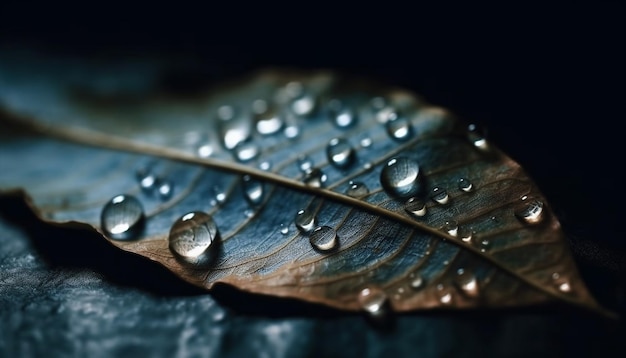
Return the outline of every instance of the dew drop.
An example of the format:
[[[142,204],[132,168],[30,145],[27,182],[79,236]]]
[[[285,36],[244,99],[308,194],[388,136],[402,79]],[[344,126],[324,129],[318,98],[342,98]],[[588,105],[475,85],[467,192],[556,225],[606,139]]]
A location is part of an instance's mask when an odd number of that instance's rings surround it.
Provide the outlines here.
[[[326,152],[329,162],[336,167],[345,168],[353,163],[355,157],[353,148],[348,141],[342,138],[332,138],[327,145]]]
[[[347,188],[345,193],[349,196],[356,198],[360,198],[365,196],[369,194],[369,190],[368,188],[364,183],[360,182],[356,182],[350,181]]]
[[[449,201],[449,196],[446,190],[440,187],[436,187],[432,189],[432,194],[431,198],[436,202],[443,205],[443,204],[447,204]]]
[[[313,160],[307,155],[299,155],[297,159],[297,165],[301,172],[305,173],[313,168],[314,164]]]
[[[467,136],[469,140],[474,146],[476,148],[482,151],[486,151],[489,150],[489,146],[484,134],[478,126],[474,124],[470,124],[467,128]]]
[[[413,160],[403,157],[390,159],[381,172],[381,184],[387,192],[393,195],[401,197],[408,197],[416,194],[420,190],[419,179],[419,164]]]
[[[373,142],[371,138],[369,137],[365,137],[361,139],[359,143],[362,148],[369,148],[372,144]]]
[[[334,124],[338,127],[343,129],[348,128],[354,126],[357,121],[357,117],[353,110],[349,108],[342,108],[342,109],[333,114],[333,118]]]
[[[482,239],[484,240],[480,240],[479,245],[481,252],[486,252],[490,247],[491,243],[486,239]]]
[[[325,183],[327,180],[327,175],[317,168],[314,168],[307,171],[304,176],[303,181],[306,185],[313,187],[322,187]]]
[[[267,107],[267,104],[265,104],[265,108],[261,108],[261,106],[257,105],[260,111],[255,115],[256,127],[257,132],[262,135],[270,135],[276,133],[282,129],[284,122],[280,115],[276,109],[272,107]]]
[[[197,155],[200,157],[205,158],[209,157],[213,154],[214,150],[212,146],[209,144],[203,144],[197,147]]]
[[[382,124],[386,124],[387,122],[396,120],[400,117],[399,116],[397,112],[394,108],[390,107],[385,107],[381,109],[376,113],[376,121]]]
[[[243,213],[246,218],[252,218],[254,216],[255,212],[255,211],[251,209],[247,209],[243,211],[245,212]]]
[[[464,192],[471,192],[473,189],[473,185],[470,181],[465,178],[460,178],[458,182],[459,191],[460,190]]]
[[[296,115],[304,117],[304,116],[308,116],[314,112],[316,102],[315,98],[311,95],[304,93],[302,95],[292,101],[291,105],[291,109]]]
[[[358,296],[358,300],[363,310],[369,314],[375,316],[381,316],[386,314],[387,307],[388,301],[388,297],[386,293],[381,289],[375,286],[364,288],[364,289],[360,291]]]
[[[447,232],[450,235],[456,237],[458,236],[459,227],[457,222],[452,220],[448,221],[446,221],[443,227],[443,231]]]
[[[299,129],[297,126],[293,125],[289,126],[284,129],[284,134],[286,138],[291,139],[296,138],[299,134]]]
[[[461,227],[460,229],[459,227],[457,234],[458,238],[462,240],[464,242],[469,243],[472,241],[473,233],[471,229]]]
[[[316,227],[317,223],[317,219],[314,213],[307,210],[299,210],[296,215],[295,220],[295,224],[298,229],[302,232],[307,233],[305,232],[310,232]]]
[[[466,296],[470,298],[475,298],[479,296],[480,291],[477,279],[475,275],[463,269],[459,269],[457,272],[457,276],[455,280],[455,283],[462,293]]]
[[[324,252],[328,252],[333,250],[337,248],[339,242],[336,231],[332,228],[328,226],[321,226],[314,229],[309,238],[310,243],[314,249]]]
[[[418,290],[424,287],[425,283],[425,279],[420,275],[412,275],[410,283],[410,287],[413,289]]]
[[[231,150],[235,148],[242,143],[248,141],[251,136],[251,131],[250,124],[248,118],[239,116],[226,122],[219,123],[220,134],[222,138],[223,144],[226,149]]]
[[[135,197],[128,195],[117,195],[110,200],[104,207],[101,213],[101,227],[107,236],[113,239],[120,240],[126,240],[136,238],[144,228],[145,222],[144,210],[140,202]]]
[[[247,175],[244,175],[242,179],[242,184],[246,200],[252,205],[256,205],[260,204],[263,200],[264,196],[264,186],[262,182]]]
[[[542,201],[533,198],[523,197],[522,199],[522,203],[517,206],[514,212],[515,216],[519,219],[528,224],[536,224],[540,222],[543,218],[543,207],[544,205]]]
[[[571,287],[569,283],[567,282],[563,282],[565,283],[561,283],[558,287],[560,291],[565,292],[569,292],[571,291]]]
[[[402,142],[407,140],[411,138],[413,131],[410,121],[404,117],[399,117],[395,116],[391,116],[394,118],[386,121],[385,125],[388,135],[394,140]]]
[[[156,175],[153,174],[152,169],[152,165],[148,165],[147,167],[141,168],[136,171],[136,177],[140,186],[141,190],[147,193],[152,192],[156,188],[158,179],[157,179]]]
[[[281,224],[280,225],[280,230],[281,234],[285,235],[289,233],[289,227],[287,225]]]
[[[176,254],[184,258],[198,258],[206,252],[212,245],[217,238],[218,233],[218,229],[212,217],[207,213],[195,211],[185,214],[174,223],[171,227],[168,240],[170,250]]]
[[[264,170],[262,171],[267,171],[271,170],[272,166],[272,163],[269,161],[264,161],[259,164],[259,169]]]
[[[173,194],[173,189],[174,189],[173,185],[170,181],[166,180],[162,180],[159,185],[158,188],[158,193],[161,200],[167,200],[171,198]]]
[[[250,161],[254,159],[259,155],[260,151],[259,147],[253,142],[242,142],[237,145],[235,149],[235,155],[238,161],[242,162],[246,162]]]
[[[437,296],[439,297],[439,301],[443,304],[445,305],[449,305],[453,303],[453,294],[452,289],[442,284],[438,284],[436,288]]]
[[[405,203],[405,211],[410,214],[417,217],[422,217],[427,214],[426,213],[427,211],[425,203],[421,200],[415,197],[413,197],[408,199]]]

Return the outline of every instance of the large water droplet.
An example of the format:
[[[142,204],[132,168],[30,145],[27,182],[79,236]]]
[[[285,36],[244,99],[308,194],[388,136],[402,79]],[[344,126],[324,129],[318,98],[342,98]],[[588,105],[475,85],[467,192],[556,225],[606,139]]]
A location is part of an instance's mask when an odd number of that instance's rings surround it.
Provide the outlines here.
[[[332,228],[328,226],[321,226],[316,228],[315,228],[309,237],[310,242],[313,248],[319,251],[326,252],[331,251],[337,248],[339,242],[336,231]]]
[[[419,165],[416,161],[403,157],[390,159],[381,171],[381,183],[384,189],[389,193],[396,196],[407,197],[414,195],[420,191]]]
[[[110,200],[104,207],[101,213],[101,227],[107,236],[113,239],[122,240],[126,240],[136,238],[144,228],[145,222],[144,210],[141,204],[135,197],[128,195],[117,195]]]
[[[473,185],[468,179],[464,178],[460,178],[458,182],[459,191],[460,190],[464,192],[471,192],[473,189]]]
[[[170,250],[176,254],[184,258],[198,258],[206,252],[212,245],[217,238],[218,232],[217,226],[211,216],[203,212],[191,212],[184,215],[175,222],[171,227],[168,240]]]
[[[408,199],[405,203],[405,211],[410,214],[417,217],[423,217],[426,213],[427,211],[425,203],[421,200],[415,197],[413,197]]]
[[[256,158],[260,154],[260,150],[257,144],[253,142],[242,142],[237,145],[235,149],[235,155],[238,161],[243,162],[247,162]]]
[[[386,314],[387,307],[388,301],[388,297],[386,293],[381,289],[375,286],[371,286],[363,289],[359,292],[358,300],[363,310],[369,314],[375,316],[381,316]]]
[[[462,293],[466,296],[470,298],[475,298],[479,296],[480,290],[478,282],[476,276],[468,271],[460,268],[457,272],[457,276],[455,280],[455,283]]]
[[[255,114],[256,128],[257,132],[263,135],[270,135],[276,133],[282,129],[284,122],[279,113],[273,106],[262,108],[256,101],[259,112]]]
[[[329,141],[326,150],[326,152],[329,162],[333,165],[340,168],[344,168],[348,166],[353,162],[355,157],[353,148],[348,141],[342,138],[334,138]]]
[[[356,198],[360,198],[365,196],[369,194],[369,190],[368,188],[364,183],[360,182],[356,182],[350,181],[347,188],[345,193],[349,196]]]
[[[314,213],[308,210],[299,210],[296,215],[295,220],[295,224],[299,231],[304,232],[304,233],[312,231],[316,227],[317,223],[316,217]]]
[[[449,196],[446,190],[440,187],[436,187],[432,189],[432,194],[431,198],[436,202],[443,205],[443,204],[447,204],[449,200]]]
[[[247,175],[244,175],[242,179],[242,184],[246,200],[252,205],[256,205],[260,204],[263,200],[264,196],[264,186],[262,182]]]
[[[411,138],[413,131],[410,121],[406,117],[402,117],[392,116],[392,119],[389,119],[385,124],[386,130],[389,136],[394,140],[402,142],[407,140]]]
[[[478,126],[474,124],[469,124],[467,130],[467,136],[469,140],[474,146],[476,148],[482,151],[486,151],[490,149],[488,143],[482,130]]]
[[[307,171],[304,176],[303,181],[306,185],[313,187],[322,187],[325,183],[327,180],[327,175],[317,168],[314,168]]]
[[[540,222],[543,218],[543,202],[537,199],[530,197],[523,196],[522,203],[517,206],[514,212],[516,217],[526,223],[531,224],[536,224]]]

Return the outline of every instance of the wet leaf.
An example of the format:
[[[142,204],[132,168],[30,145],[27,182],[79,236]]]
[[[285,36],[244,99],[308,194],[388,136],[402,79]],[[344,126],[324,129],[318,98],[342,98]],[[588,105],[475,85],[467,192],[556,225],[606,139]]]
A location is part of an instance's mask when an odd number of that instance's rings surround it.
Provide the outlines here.
[[[220,282],[251,292],[305,300],[347,310],[363,310],[377,316],[389,309],[400,311],[435,308],[509,307],[560,301],[611,315],[594,301],[578,273],[558,221],[542,193],[521,167],[486,138],[479,128],[405,90],[328,71],[308,72],[269,70],[216,86],[207,92],[181,99],[153,91],[161,64],[114,66],[58,63],[53,67],[43,67],[5,59],[0,74],[0,103],[3,109],[0,185],[3,194],[21,192],[41,219],[51,223],[93,228],[114,246],[159,262],[186,281],[207,289]]]

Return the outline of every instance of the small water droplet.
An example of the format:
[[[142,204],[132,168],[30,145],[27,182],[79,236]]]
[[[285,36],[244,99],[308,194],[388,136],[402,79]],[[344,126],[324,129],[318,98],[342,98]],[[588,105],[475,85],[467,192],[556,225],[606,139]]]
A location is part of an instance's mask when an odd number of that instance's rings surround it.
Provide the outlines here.
[[[197,147],[197,155],[200,157],[205,158],[209,157],[213,154],[214,150],[212,146],[209,144],[203,144]]]
[[[453,303],[453,293],[451,288],[442,284],[438,284],[436,288],[436,291],[440,302],[445,305],[449,305]]]
[[[301,172],[305,173],[313,168],[314,164],[313,160],[307,155],[299,155],[297,159],[297,165]]]
[[[157,185],[157,180],[156,176],[152,174],[148,174],[140,180],[140,185],[141,189],[145,192],[152,192],[155,188]]]
[[[467,136],[469,140],[474,146],[476,148],[482,151],[486,151],[490,149],[488,143],[482,130],[478,126],[474,124],[470,124],[467,128]]]
[[[252,205],[258,205],[263,201],[264,197],[264,187],[263,182],[256,179],[252,178],[248,175],[244,175],[242,179],[242,184],[246,200]]]
[[[215,196],[215,200],[220,204],[225,202],[226,198],[226,193],[222,191],[218,187],[214,188]]]
[[[289,233],[289,227],[287,225],[281,224],[280,225],[280,230],[281,234],[285,235]]]
[[[425,284],[425,279],[420,275],[413,275],[409,278],[411,278],[410,285],[411,288],[417,290],[423,288]]]
[[[477,279],[475,275],[463,269],[459,269],[457,272],[457,276],[455,280],[455,283],[462,293],[466,296],[470,298],[475,298],[479,296],[480,290],[479,285]]]
[[[369,148],[372,144],[373,142],[371,138],[369,137],[365,137],[361,139],[359,143],[362,148]]]
[[[415,197],[410,197],[405,203],[405,211],[410,214],[417,217],[422,217],[427,214],[426,213],[427,211],[425,203],[421,200]]]
[[[326,153],[329,161],[332,165],[341,168],[349,167],[348,166],[353,163],[355,157],[353,148],[348,141],[342,138],[334,138],[329,141],[326,149]]]
[[[264,161],[259,164],[259,169],[264,170],[262,171],[267,171],[271,170],[272,166],[272,163],[269,161]]]
[[[311,244],[313,248],[319,251],[326,252],[331,251],[337,248],[339,242],[336,231],[332,228],[328,226],[321,226],[314,229],[309,238]]]
[[[443,205],[443,204],[447,204],[449,201],[449,196],[446,190],[440,187],[436,187],[432,189],[432,194],[431,198],[436,202]]]
[[[350,181],[347,188],[345,193],[349,196],[356,198],[360,198],[365,196],[369,194],[369,189],[364,183],[360,182],[356,182]]]
[[[382,124],[385,124],[390,121],[396,120],[400,117],[398,113],[395,108],[391,107],[387,107],[380,109],[376,114],[376,121]]]
[[[223,121],[230,121],[233,117],[234,119],[235,111],[233,107],[229,105],[223,105],[218,108],[217,113],[218,118]]]
[[[225,122],[219,122],[219,128],[224,147],[228,150],[233,150],[239,145],[249,140],[251,136],[251,127],[249,119],[250,118],[239,116]]]
[[[113,239],[122,240],[126,240],[136,238],[144,228],[145,222],[144,210],[140,202],[135,197],[128,195],[117,195],[110,200],[104,207],[101,213],[101,227],[107,236]]]
[[[446,221],[443,227],[443,231],[447,232],[450,235],[455,237],[459,235],[458,234],[459,227],[457,222],[453,220],[449,220],[451,221]]]
[[[481,252],[486,252],[489,248],[491,244],[488,239],[482,239],[484,240],[480,240],[479,245]]]
[[[258,113],[255,115],[256,127],[257,132],[262,135],[270,135],[276,133],[282,129],[284,122],[279,113],[274,107],[267,107],[267,104],[266,107],[263,111]]]
[[[363,164],[363,169],[368,170],[372,168],[373,166],[374,165],[370,162],[367,162]]]
[[[381,172],[381,183],[387,192],[395,196],[406,197],[414,195],[420,190],[419,179],[419,166],[416,161],[403,157],[390,159]]]
[[[247,209],[243,211],[245,212],[243,213],[246,218],[252,218],[254,216],[255,212],[255,211],[251,209]]]
[[[299,134],[299,129],[297,126],[293,125],[289,126],[287,126],[284,130],[284,134],[286,138],[291,139],[296,138]]]
[[[464,192],[471,192],[473,189],[473,185],[468,179],[464,178],[460,178],[458,182],[459,191],[460,190]]]
[[[374,316],[381,316],[386,314],[387,307],[388,301],[388,297],[386,293],[381,289],[375,286],[371,286],[363,289],[359,292],[358,300],[363,310],[370,314]]]
[[[569,283],[567,282],[562,282],[558,287],[560,291],[565,292],[569,292],[571,291],[571,287]]]
[[[316,227],[317,223],[317,219],[314,213],[310,211],[306,210],[299,210],[296,215],[295,220],[295,224],[299,231],[304,232],[304,233],[312,231]]]
[[[198,258],[206,252],[212,245],[217,238],[218,233],[218,229],[212,217],[208,214],[196,211],[185,214],[174,223],[171,227],[168,240],[170,250],[181,257],[188,258]]]
[[[410,139],[413,134],[413,130],[410,121],[405,117],[400,117],[394,116],[385,123],[386,130],[389,136],[394,140],[402,142]]]
[[[311,94],[305,93],[303,90],[300,95],[294,98],[291,104],[291,109],[293,113],[299,116],[303,117],[311,115],[315,111],[316,102],[315,98]]]
[[[351,127],[355,125],[357,121],[357,117],[355,112],[350,108],[343,108],[333,113],[332,112],[332,117],[334,124],[338,127],[343,129]]]
[[[543,207],[544,205],[542,201],[532,198],[525,197],[527,198],[523,199],[521,204],[518,205],[514,211],[515,216],[519,219],[528,224],[536,224],[542,221],[543,217]]]
[[[170,181],[166,180],[161,180],[158,189],[158,193],[161,200],[167,200],[172,197],[174,189],[173,185]]]
[[[471,229],[461,227],[460,229],[459,227],[457,234],[458,238],[467,243],[469,243],[472,241],[473,233]]]
[[[235,148],[235,155],[238,161],[243,162],[247,162],[252,160],[256,158],[259,154],[260,150],[257,144],[253,142],[243,142],[238,144]]]
[[[317,168],[314,168],[307,171],[304,176],[303,181],[306,185],[313,187],[322,187],[325,183],[327,180],[327,175]]]

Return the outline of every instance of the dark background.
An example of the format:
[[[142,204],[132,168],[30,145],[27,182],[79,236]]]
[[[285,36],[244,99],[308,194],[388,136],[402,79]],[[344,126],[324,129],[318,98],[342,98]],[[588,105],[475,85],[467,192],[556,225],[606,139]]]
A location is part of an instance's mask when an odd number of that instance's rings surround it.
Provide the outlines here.
[[[65,9],[40,5],[3,3],[0,7],[0,50],[35,48],[51,54],[70,54],[92,59],[112,57],[162,56],[172,58],[179,64],[164,84],[168,90],[187,91],[265,67],[327,68],[378,79],[413,90],[430,102],[447,108],[460,116],[486,126],[490,139],[524,167],[542,190],[562,223],[584,278],[595,296],[603,305],[624,314],[626,242],[624,232],[624,95],[624,5],[620,2],[574,2],[556,4],[427,7],[417,3],[410,7],[388,3],[350,8],[312,3],[292,3],[290,7],[259,10],[243,4],[234,4],[233,8],[190,8],[183,4],[171,3],[167,5],[88,4],[88,8],[73,5]],[[598,326],[586,317],[574,320],[568,340],[585,340],[585,325]],[[585,346],[589,350],[598,349],[614,337],[610,336],[601,344]]]

